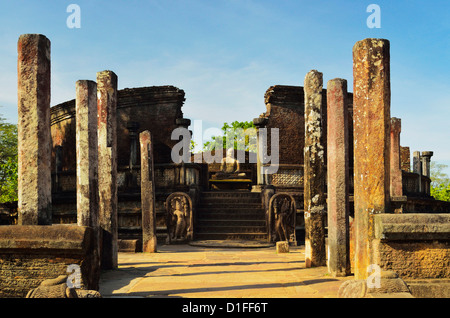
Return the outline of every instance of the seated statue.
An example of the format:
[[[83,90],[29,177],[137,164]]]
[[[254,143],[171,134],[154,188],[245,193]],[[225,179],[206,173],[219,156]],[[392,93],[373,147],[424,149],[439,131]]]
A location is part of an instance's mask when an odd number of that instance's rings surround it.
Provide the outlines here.
[[[231,148],[229,148],[226,153],[226,157],[222,159],[220,169],[220,171],[213,175],[211,179],[241,179],[246,178],[246,173],[241,173],[239,172],[240,168],[239,162],[238,160],[233,158],[233,154],[234,150]]]

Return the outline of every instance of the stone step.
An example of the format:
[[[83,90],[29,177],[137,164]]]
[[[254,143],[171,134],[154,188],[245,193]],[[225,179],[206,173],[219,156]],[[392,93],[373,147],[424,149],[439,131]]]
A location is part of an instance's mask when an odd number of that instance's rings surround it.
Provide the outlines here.
[[[246,226],[242,225],[238,226],[234,225],[227,226],[229,225],[215,225],[217,226],[197,227],[197,233],[203,233],[207,232],[218,233],[233,233],[237,234],[244,233],[261,233],[265,234],[266,232],[266,227],[265,225],[261,226]]]
[[[220,199],[227,198],[232,198],[234,199],[239,198],[243,198],[243,199],[247,198],[260,199],[261,196],[260,193],[255,192],[239,191],[208,191],[206,192],[202,192],[201,196],[203,197],[201,198],[222,198]]]
[[[203,216],[221,214],[225,214],[229,216],[229,217],[236,216],[240,218],[241,215],[259,215],[264,216],[265,214],[264,210],[256,208],[250,208],[242,209],[230,207],[231,208],[225,207],[212,207],[210,208],[202,208],[197,210],[197,216],[201,215]]]
[[[213,222],[228,221],[235,221],[239,222],[252,221],[264,221],[265,223],[265,215],[261,214],[253,213],[229,214],[230,213],[215,213],[213,214],[203,214],[197,215],[197,221],[209,221]]]
[[[232,219],[219,219],[213,218],[215,219],[204,219],[198,220],[198,228],[211,227],[225,226],[229,226],[242,227],[242,226],[249,227],[265,227],[266,223],[264,219],[244,219],[240,220]]]
[[[198,240],[241,240],[262,241],[267,240],[268,237],[266,233],[219,233],[210,232],[206,233],[195,233],[195,239]]]
[[[196,208],[198,213],[204,212],[208,213],[223,212],[233,213],[246,212],[258,213],[259,212],[264,214],[264,210],[259,206],[253,205],[247,205],[224,204],[220,205],[200,205]]]
[[[205,240],[250,240],[254,241],[261,240],[267,240],[268,236],[266,230],[265,212],[262,206],[260,194],[258,193],[235,191],[212,191],[210,192],[203,192],[196,212],[197,218],[195,231],[194,231],[196,239]]]
[[[258,196],[258,198],[254,198],[250,197],[249,198],[245,198],[237,197],[239,198],[229,197],[225,197],[227,198],[221,197],[202,197],[200,201],[201,204],[213,204],[234,203],[257,204],[261,205],[261,200]]]

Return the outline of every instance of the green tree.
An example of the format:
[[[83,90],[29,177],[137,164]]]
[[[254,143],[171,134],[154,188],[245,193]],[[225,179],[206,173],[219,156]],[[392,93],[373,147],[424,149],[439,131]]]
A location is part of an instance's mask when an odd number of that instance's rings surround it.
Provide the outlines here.
[[[17,125],[6,123],[4,118],[0,116],[0,203],[11,202],[17,200],[18,170],[18,155],[17,132]]]
[[[443,201],[450,201],[450,179],[447,174],[442,171],[449,166],[444,164],[440,164],[433,161],[431,163],[431,177],[430,175],[431,180],[431,184],[430,193],[435,199]]]
[[[204,143],[203,148],[204,151],[209,151],[213,149],[224,149],[233,148],[237,150],[243,150],[251,152],[257,152],[256,135],[256,128],[252,121],[245,121],[241,122],[237,121],[233,121],[230,126],[226,121],[222,127],[223,135],[221,136],[213,136],[210,141]]]

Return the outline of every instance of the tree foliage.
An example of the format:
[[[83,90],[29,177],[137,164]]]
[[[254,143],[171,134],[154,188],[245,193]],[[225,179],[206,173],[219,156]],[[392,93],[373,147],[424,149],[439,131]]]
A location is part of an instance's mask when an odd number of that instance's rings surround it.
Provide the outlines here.
[[[237,150],[243,150],[251,152],[257,152],[256,135],[256,128],[252,121],[245,121],[241,122],[237,121],[233,121],[230,126],[226,121],[222,127],[223,135],[221,136],[212,136],[211,141],[207,141],[203,146],[203,151],[210,151],[214,149],[224,149],[233,148]]]
[[[443,173],[443,169],[447,168],[448,166],[444,164],[440,164],[433,161],[431,164],[431,186],[430,193],[435,199],[443,201],[450,201],[450,179],[447,174]]]
[[[0,116],[0,203],[11,202],[17,200],[18,170],[18,155],[17,132],[17,125],[10,124],[5,122],[5,119]]]

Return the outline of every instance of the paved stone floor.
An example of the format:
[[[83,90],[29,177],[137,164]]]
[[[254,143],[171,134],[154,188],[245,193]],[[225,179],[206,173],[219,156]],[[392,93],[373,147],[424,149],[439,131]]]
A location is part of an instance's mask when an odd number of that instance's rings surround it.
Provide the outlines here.
[[[153,254],[133,253],[119,253],[119,270],[106,271],[102,273],[100,284],[100,292],[104,298],[113,297],[174,297],[197,298],[337,298],[337,292],[343,281],[354,277],[334,278],[329,275],[326,267],[310,268],[305,268],[304,246],[290,247],[290,253],[276,254],[276,247],[254,248],[218,248],[184,245],[164,245],[158,247],[158,252]]]

